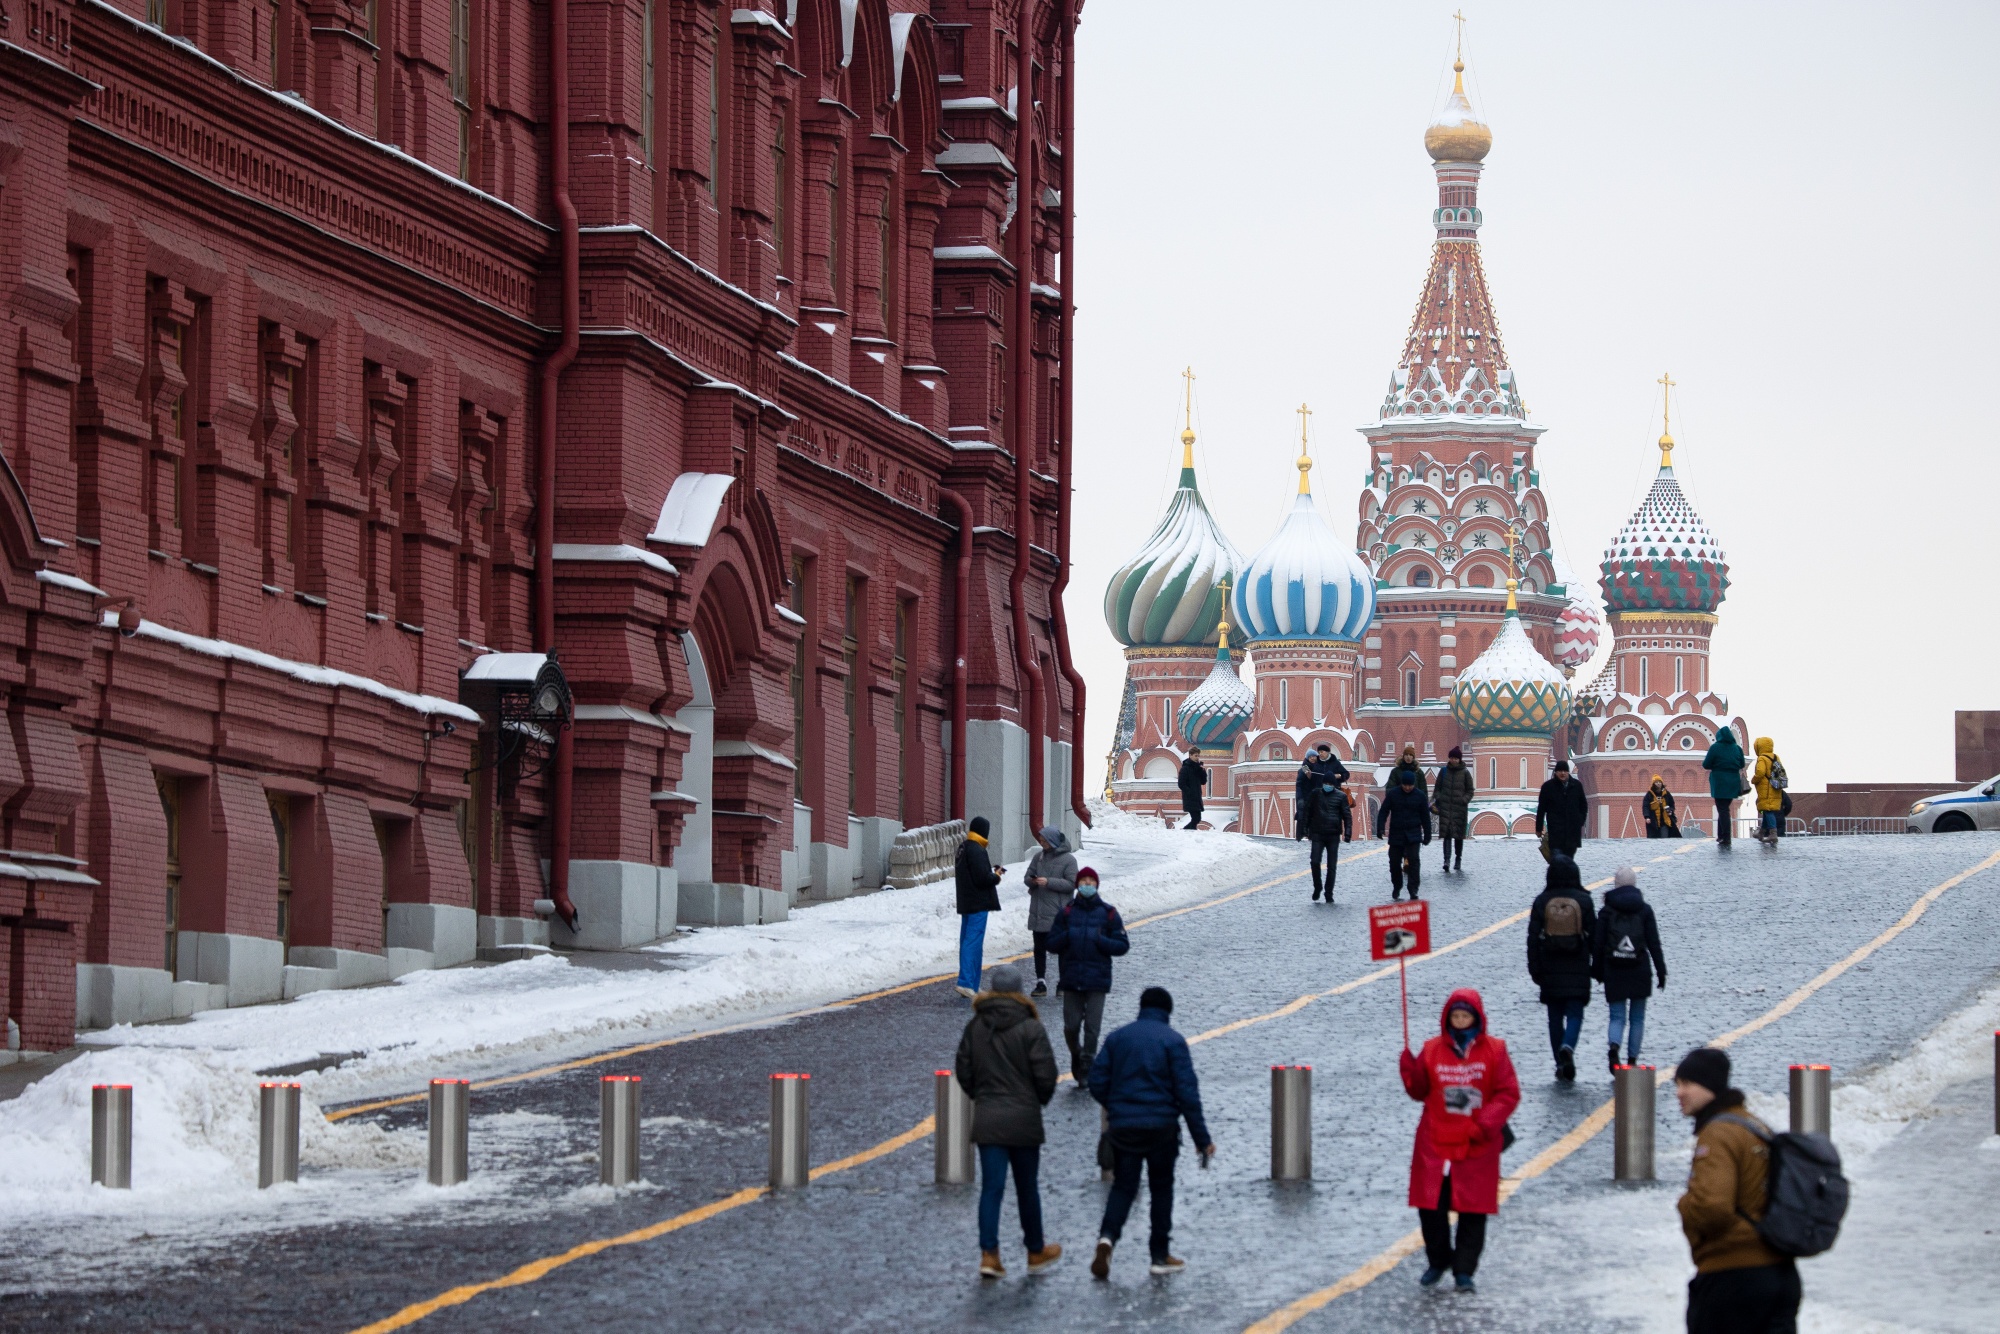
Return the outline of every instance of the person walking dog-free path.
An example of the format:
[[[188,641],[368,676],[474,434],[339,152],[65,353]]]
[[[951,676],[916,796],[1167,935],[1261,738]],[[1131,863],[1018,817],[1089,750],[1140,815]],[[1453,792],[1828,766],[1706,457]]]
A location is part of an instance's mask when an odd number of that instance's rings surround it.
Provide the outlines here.
[[[1115,1167],[1090,1273],[1100,1280],[1108,1277],[1111,1256],[1137,1194],[1141,1169],[1145,1168],[1151,1200],[1150,1269],[1153,1274],[1171,1274],[1186,1267],[1171,1251],[1174,1165],[1180,1148],[1179,1123],[1184,1118],[1204,1167],[1214,1157],[1215,1147],[1204,1121],[1198,1082],[1186,1039],[1171,1027],[1172,997],[1164,988],[1150,987],[1141,992],[1139,1018],[1111,1034],[1088,1072],[1088,1088],[1106,1112]]]
[[[1421,789],[1422,773],[1413,767],[1399,767],[1392,775],[1394,781],[1386,792],[1378,811],[1375,826],[1376,837],[1387,837],[1393,900],[1400,898],[1406,879],[1412,901],[1418,897],[1421,876],[1420,847],[1431,842],[1432,824],[1429,803]]]
[[[1462,749],[1454,745],[1449,751],[1446,765],[1437,772],[1432,791],[1432,809],[1437,817],[1437,833],[1442,843],[1442,867],[1444,871],[1462,870],[1463,845],[1466,838],[1470,804],[1476,795],[1472,770],[1465,764]]]
[[[1471,1292],[1489,1218],[1498,1211],[1501,1156],[1507,1120],[1520,1101],[1519,1083],[1504,1041],[1489,1035],[1480,993],[1470,988],[1453,991],[1440,1017],[1440,1035],[1427,1040],[1419,1053],[1401,1052],[1400,1074],[1409,1097],[1424,1104],[1412,1152],[1409,1204],[1417,1209],[1429,1265],[1419,1283],[1431,1289],[1450,1271],[1458,1291]],[[1460,1214],[1455,1245],[1450,1224],[1450,1212]]]
[[[1746,762],[1741,745],[1733,729],[1724,727],[1717,739],[1704,754],[1703,766],[1709,773],[1710,794],[1716,805],[1717,843],[1725,848],[1731,845],[1734,802],[1742,796],[1744,789],[1742,772]]]
[[[1322,741],[1304,760],[1295,778],[1295,836],[1302,838],[1310,835],[1305,823],[1306,806],[1309,794],[1330,777],[1336,785],[1344,785],[1350,778],[1350,772],[1333,754],[1330,744]]]
[[[1048,947],[1059,961],[1059,990],[1063,997],[1063,1029],[1070,1056],[1072,1075],[1081,1085],[1097,1053],[1104,1002],[1112,984],[1112,959],[1129,952],[1129,938],[1117,910],[1099,897],[1099,876],[1088,866],[1077,872],[1076,895],[1058,912],[1049,933]]]
[[[1077,861],[1062,830],[1052,825],[1043,827],[1036,835],[1040,847],[1031,859],[1024,874],[1024,881],[1030,891],[1029,926],[1034,943],[1033,958],[1035,977],[1033,995],[1039,997],[1047,995],[1046,981],[1047,935],[1059,911],[1068,903],[1074,891],[1077,874]]]
[[[1696,1141],[1686,1190],[1677,1205],[1697,1273],[1688,1285],[1687,1334],[1794,1334],[1802,1292],[1796,1261],[1767,1245],[1756,1226],[1767,1210],[1770,1155],[1765,1139],[1769,1129],[1746,1111],[1743,1093],[1729,1086],[1730,1062],[1726,1052],[1708,1046],[1691,1051],[1675,1070],[1675,1090],[1682,1112],[1693,1119]]]
[[[990,823],[985,816],[975,816],[969,823],[967,836],[957,850],[955,865],[956,906],[961,919],[958,992],[969,999],[976,996],[983,962],[983,947],[988,913],[1000,910],[997,889],[1001,876],[993,870],[988,850]]]
[[[1545,888],[1532,903],[1528,922],[1527,961],[1529,974],[1540,990],[1540,998],[1548,1011],[1550,1041],[1555,1060],[1557,1079],[1566,1082],[1575,1078],[1574,1049],[1580,1037],[1583,1014],[1593,989],[1594,965],[1595,909],[1589,896],[1583,889],[1577,865],[1569,856],[1556,854],[1547,868]]]
[[[1787,780],[1783,763],[1775,753],[1773,740],[1768,737],[1760,737],[1753,743],[1756,757],[1752,780],[1756,795],[1756,806],[1759,816],[1758,840],[1775,846],[1783,831]]]
[[[1201,822],[1204,808],[1204,792],[1209,780],[1208,770],[1200,760],[1200,747],[1191,747],[1180,768],[1177,783],[1181,795],[1184,812],[1190,817],[1182,829],[1195,830]]]
[[[1323,890],[1327,904],[1333,903],[1339,843],[1352,841],[1352,813],[1347,793],[1330,772],[1323,775],[1308,789],[1300,809],[1300,838],[1310,838],[1310,865],[1313,888],[1313,901],[1319,901]]]
[[[1018,968],[1005,964],[991,971],[987,992],[976,997],[957,1050],[953,1077],[973,1103],[970,1141],[978,1148],[981,1178],[978,1221],[981,1277],[998,1278],[1006,1273],[999,1252],[999,1222],[1007,1175],[1012,1170],[1030,1274],[1054,1265],[1063,1247],[1045,1242],[1037,1179],[1040,1151],[1045,1138],[1042,1109],[1052,1098],[1058,1081],[1049,1037],[1031,1000],[1021,994],[1022,978]]]
[[[1588,813],[1587,795],[1582,784],[1572,777],[1568,760],[1556,762],[1552,777],[1542,785],[1538,797],[1534,829],[1538,835],[1546,834],[1546,847],[1551,855],[1560,854],[1574,858],[1584,836]]]
[[[1655,971],[1660,989],[1666,986],[1667,973],[1654,912],[1637,887],[1638,868],[1626,867],[1616,871],[1614,887],[1606,893],[1603,906],[1596,919],[1594,942],[1597,976],[1603,985],[1608,1008],[1608,1065],[1614,1073],[1619,1066],[1621,1040],[1625,1044],[1625,1064],[1638,1065],[1648,1000],[1653,992]]]

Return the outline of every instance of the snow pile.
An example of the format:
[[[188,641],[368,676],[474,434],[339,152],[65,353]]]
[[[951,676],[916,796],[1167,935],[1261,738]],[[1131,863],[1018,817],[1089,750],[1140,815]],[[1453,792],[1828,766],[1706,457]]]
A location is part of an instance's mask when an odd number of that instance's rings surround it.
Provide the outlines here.
[[[1858,1082],[1834,1088],[1832,1123],[1843,1158],[1850,1162],[1868,1156],[1891,1140],[1913,1121],[1930,1115],[1937,1097],[1948,1088],[1993,1075],[1995,1034],[2000,1028],[2000,987],[1985,991],[1969,1006],[1943,1021],[1906,1053]]]

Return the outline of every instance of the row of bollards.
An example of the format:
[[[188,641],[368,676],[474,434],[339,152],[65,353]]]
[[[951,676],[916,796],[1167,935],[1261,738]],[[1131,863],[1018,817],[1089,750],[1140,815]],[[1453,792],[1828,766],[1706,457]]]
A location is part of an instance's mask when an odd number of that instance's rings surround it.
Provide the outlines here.
[[[1614,1074],[1614,1181],[1649,1181],[1655,1178],[1654,1164],[1657,1074],[1653,1066],[1619,1066]],[[1795,1064],[1789,1067],[1789,1128],[1792,1133],[1831,1137],[1831,1069],[1827,1064]],[[1996,1096],[2000,1096],[2000,1034],[1996,1034]]]

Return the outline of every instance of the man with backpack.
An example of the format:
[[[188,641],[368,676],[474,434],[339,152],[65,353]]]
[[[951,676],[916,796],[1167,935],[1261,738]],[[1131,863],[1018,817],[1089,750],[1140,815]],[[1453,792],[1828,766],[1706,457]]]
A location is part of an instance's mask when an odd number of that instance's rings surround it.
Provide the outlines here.
[[[1596,915],[1590,897],[1582,888],[1579,869],[1571,858],[1558,852],[1548,865],[1545,888],[1532,903],[1528,921],[1527,958],[1529,975],[1540,989],[1540,999],[1548,1010],[1550,1038],[1558,1081],[1569,1082],[1575,1079],[1574,1049],[1580,1037],[1584,1010],[1591,996]]]
[[[1759,736],[1754,743],[1756,760],[1752,778],[1759,818],[1758,841],[1774,846],[1783,832],[1785,808],[1787,804],[1788,775],[1782,762],[1775,753],[1772,738]]]
[[[1689,1053],[1675,1071],[1675,1090],[1682,1112],[1693,1119],[1696,1139],[1687,1188],[1677,1205],[1697,1272],[1689,1285],[1687,1328],[1690,1334],[1794,1334],[1802,1286],[1794,1258],[1819,1254],[1831,1247],[1847,1204],[1848,1186],[1831,1143],[1817,1135],[1775,1134],[1745,1109],[1743,1093],[1729,1086],[1730,1060],[1723,1050],[1704,1046]]]
[[[1333,902],[1339,843],[1352,841],[1352,815],[1347,793],[1330,772],[1319,777],[1307,790],[1300,812],[1300,838],[1311,838],[1310,863],[1314,902],[1318,902],[1323,891],[1329,905]]]
[[[1594,943],[1598,979],[1603,983],[1608,1010],[1608,1061],[1612,1073],[1619,1068],[1621,1039],[1625,1044],[1624,1064],[1638,1064],[1647,1004],[1654,987],[1653,974],[1657,972],[1659,988],[1665,989],[1667,975],[1655,915],[1637,887],[1638,868],[1626,867],[1616,871],[1614,888],[1606,893],[1602,912],[1597,915]]]

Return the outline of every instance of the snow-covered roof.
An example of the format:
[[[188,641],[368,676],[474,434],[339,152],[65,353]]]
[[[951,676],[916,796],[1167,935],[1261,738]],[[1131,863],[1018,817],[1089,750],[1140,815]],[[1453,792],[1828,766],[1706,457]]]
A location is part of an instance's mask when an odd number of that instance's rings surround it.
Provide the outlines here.
[[[1289,515],[1269,542],[1252,557],[1233,593],[1235,618],[1248,642],[1277,639],[1360,640],[1375,612],[1375,578],[1365,559],[1348,544],[1341,541],[1318,511],[1308,490],[1300,492]]]
[[[706,547],[727,492],[735,479],[733,475],[696,472],[684,472],[675,479],[663,502],[654,530],[647,538],[649,542],[697,548]]]
[[[1186,696],[1177,714],[1181,734],[1193,745],[1226,747],[1232,744],[1255,712],[1255,695],[1241,678],[1226,646],[1219,645],[1216,661],[1208,677]]]
[[[1460,671],[1452,689],[1452,709],[1460,724],[1475,735],[1549,735],[1569,721],[1572,709],[1572,693],[1562,670],[1542,656],[1528,637],[1517,613],[1510,609],[1492,643],[1468,667]]]
[[[1202,645],[1215,642],[1224,610],[1222,584],[1242,572],[1245,562],[1207,508],[1195,482],[1192,468],[1185,468],[1164,516],[1141,550],[1114,574],[1105,591],[1104,616],[1113,636],[1126,646]]]
[[[1610,611],[1661,610],[1712,613],[1723,599],[1728,585],[1726,556],[1679,486],[1671,465],[1663,463],[1647,496],[1606,551],[1601,568],[1605,604]]]

